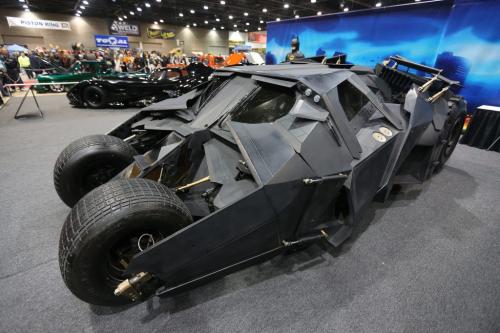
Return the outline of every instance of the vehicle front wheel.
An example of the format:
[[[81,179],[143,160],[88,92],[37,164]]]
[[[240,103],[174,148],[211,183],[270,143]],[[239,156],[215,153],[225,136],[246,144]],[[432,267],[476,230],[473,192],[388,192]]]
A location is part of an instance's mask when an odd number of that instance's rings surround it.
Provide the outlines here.
[[[113,306],[129,303],[131,299],[114,295],[114,291],[120,282],[131,277],[125,274],[125,270],[132,257],[155,243],[192,223],[192,218],[186,206],[170,189],[156,182],[143,179],[122,180],[111,181],[97,188],[82,198],[72,210],[64,223],[61,233],[59,247],[59,262],[63,280],[72,293],[85,302],[98,305]],[[148,284],[158,282],[154,277]],[[144,292],[142,297],[146,297],[148,293]],[[150,287],[151,292],[155,289]]]
[[[107,135],[91,135],[77,140],[73,142],[64,149],[59,156],[54,167],[54,183],[56,191],[64,203],[71,207],[82,197],[93,189],[109,181],[127,166],[133,162],[133,157],[138,154],[134,148],[119,138]]]
[[[57,84],[51,84],[53,85],[49,85],[49,88],[51,92],[60,93],[58,92],[63,92],[65,89],[63,85]]]
[[[105,107],[107,102],[106,99],[106,95],[105,91],[101,88],[96,86],[89,86],[84,89],[83,94],[83,102],[88,106],[91,108],[100,109],[98,108],[103,108]]]

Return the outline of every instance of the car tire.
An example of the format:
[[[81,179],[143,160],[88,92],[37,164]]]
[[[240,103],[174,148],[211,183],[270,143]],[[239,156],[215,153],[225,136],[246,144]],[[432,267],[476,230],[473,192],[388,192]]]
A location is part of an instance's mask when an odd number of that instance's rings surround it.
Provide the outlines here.
[[[56,191],[64,203],[71,207],[82,197],[93,189],[107,182],[115,176],[132,162],[134,156],[138,154],[134,148],[119,138],[107,135],[91,135],[74,141],[63,150],[57,159],[54,168],[54,183]]]
[[[88,107],[96,109],[104,108],[105,107],[107,103],[106,98],[106,92],[102,88],[95,86],[87,86],[83,91],[83,101]]]
[[[120,179],[105,184],[93,190],[80,200],[67,217],[61,232],[59,247],[59,263],[62,276],[66,285],[75,296],[88,303],[97,305],[112,306],[123,305],[132,301],[128,298],[114,295],[114,290],[119,283],[132,276],[126,276],[124,272],[131,257],[158,241],[189,225],[193,221],[189,211],[182,201],[168,188],[154,181],[142,179]],[[144,286],[143,298],[147,297],[159,286],[157,277],[148,283],[153,283],[155,288]]]
[[[460,110],[457,102],[453,101],[452,100],[450,108],[449,115],[439,136],[437,145],[435,146],[436,154],[433,156],[437,156],[433,164],[434,166],[433,173],[437,173],[441,171],[455,149],[461,135],[465,120],[466,114],[464,111]]]
[[[58,93],[62,92],[66,89],[65,88],[63,85],[57,84],[51,84],[50,86],[49,84],[49,89],[51,92]]]

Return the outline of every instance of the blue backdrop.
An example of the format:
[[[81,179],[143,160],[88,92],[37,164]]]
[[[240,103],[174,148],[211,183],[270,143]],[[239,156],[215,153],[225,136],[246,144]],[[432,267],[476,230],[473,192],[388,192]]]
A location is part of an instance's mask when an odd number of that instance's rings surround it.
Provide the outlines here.
[[[303,19],[269,23],[266,62],[277,63],[284,61],[286,55],[290,50],[290,42],[293,37],[298,36],[300,43],[300,49],[306,56],[323,55],[330,56],[337,52],[346,53],[350,62],[362,65],[373,66],[388,56],[398,54],[420,63],[443,68],[446,76],[459,80],[464,84],[461,94],[469,100],[470,110],[480,104],[500,105],[500,0],[456,0],[454,1],[440,1],[407,5],[356,12],[328,15]]]

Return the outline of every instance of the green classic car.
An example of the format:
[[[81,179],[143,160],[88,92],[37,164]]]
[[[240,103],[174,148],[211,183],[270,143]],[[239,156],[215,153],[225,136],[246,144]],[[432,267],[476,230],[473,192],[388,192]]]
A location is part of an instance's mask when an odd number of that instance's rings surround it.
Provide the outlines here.
[[[110,78],[139,77],[147,77],[148,73],[144,72],[124,73],[116,72],[109,63],[102,61],[82,60],[74,63],[67,71],[59,73],[47,74],[40,75],[37,77],[38,83],[52,83],[54,84],[36,86],[37,92],[61,92],[69,89],[73,85],[63,85],[60,83],[71,82],[78,82],[95,78]]]

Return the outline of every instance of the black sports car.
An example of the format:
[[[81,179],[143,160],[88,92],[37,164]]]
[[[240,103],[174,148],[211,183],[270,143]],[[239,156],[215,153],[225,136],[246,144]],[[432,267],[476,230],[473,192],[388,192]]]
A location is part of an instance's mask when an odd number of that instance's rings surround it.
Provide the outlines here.
[[[95,135],[75,141],[62,152],[56,163],[54,177],[57,193],[72,209],[62,229],[59,250],[59,262],[63,278],[68,288],[79,298],[92,304],[115,305],[139,299],[152,294],[165,295],[275,255],[286,249],[295,248],[314,241],[325,241],[337,247],[349,237],[372,199],[385,200],[394,185],[420,183],[441,169],[455,148],[464,122],[466,102],[449,89],[457,83],[440,75],[440,70],[414,63],[399,57],[392,57],[389,63],[378,64],[375,70],[359,66],[321,63],[225,68],[214,73],[214,77],[206,87],[144,109],[106,135]]]
[[[70,89],[67,96],[72,105],[81,106],[87,106],[91,108],[103,108],[107,106],[120,105],[128,105],[136,103],[140,103],[145,104],[179,96],[191,90],[195,87],[208,81],[213,71],[214,70],[200,63],[193,63],[183,68],[164,68],[155,70],[148,77],[141,77],[121,75],[116,77],[96,78],[80,82]]]

